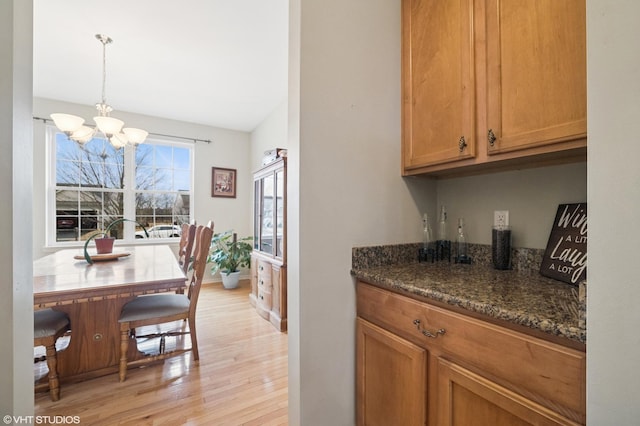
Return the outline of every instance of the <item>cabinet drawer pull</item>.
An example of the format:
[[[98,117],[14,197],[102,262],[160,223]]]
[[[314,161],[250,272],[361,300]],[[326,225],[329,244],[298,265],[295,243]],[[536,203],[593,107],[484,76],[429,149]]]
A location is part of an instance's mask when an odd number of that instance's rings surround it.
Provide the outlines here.
[[[459,151],[462,153],[467,145],[466,141],[464,136],[461,136],[459,140]]]
[[[496,137],[492,129],[489,129],[488,132],[488,137],[487,135],[488,141],[490,146],[493,147],[497,138]]]
[[[264,269],[264,268],[261,264],[259,267],[260,272],[261,271],[265,270]]]
[[[420,332],[425,336],[431,338],[437,338],[439,334],[440,335],[444,335],[447,331],[443,328],[439,329],[434,333],[422,328],[420,324],[421,324],[421,320],[417,319],[413,321],[413,323]]]

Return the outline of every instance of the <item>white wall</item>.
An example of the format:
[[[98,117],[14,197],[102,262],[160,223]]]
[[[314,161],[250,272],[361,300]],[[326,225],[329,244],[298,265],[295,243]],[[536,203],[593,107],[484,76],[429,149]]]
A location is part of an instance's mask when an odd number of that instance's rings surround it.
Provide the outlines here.
[[[422,208],[435,200],[435,186],[427,184],[428,190],[417,191],[417,202],[412,196],[415,180],[407,184],[400,175],[400,2],[384,0],[292,0],[290,4],[289,183],[288,225],[289,293],[289,403],[291,425],[353,425],[355,420],[355,293],[350,271],[352,246],[412,241],[419,227]]]
[[[265,151],[277,148],[288,148],[288,142],[287,130],[288,120],[288,103],[286,97],[254,130],[251,134],[251,170],[254,171],[260,168],[262,164],[262,160]]]
[[[210,220],[214,220],[216,233],[233,229],[241,235],[251,235],[251,224],[252,204],[251,200],[252,184],[250,161],[250,137],[248,133],[211,127],[161,118],[128,113],[116,110],[111,115],[124,120],[126,124],[156,133],[212,140],[212,143],[197,142],[195,146],[194,191],[194,218],[201,224],[205,224]],[[44,147],[45,141],[45,125],[40,120],[34,120],[34,139],[36,147],[34,161],[34,182],[33,201],[35,214],[33,251],[35,259],[51,251],[45,247],[45,175],[46,163]],[[237,198],[211,198],[211,170],[212,166],[237,169]],[[48,118],[51,112],[66,112],[83,116],[89,122],[95,114],[95,108],[89,105],[81,105],[36,98],[34,101],[33,116]]]
[[[640,286],[637,269],[640,232],[637,223],[640,212],[640,142],[640,51],[636,42],[640,39],[640,27],[637,22],[640,15],[640,2],[633,0],[587,0],[588,132],[589,136],[588,157],[589,260],[587,310],[587,420],[591,425],[627,425],[638,424],[640,413],[638,398],[640,394],[640,339],[638,329],[640,322]]]
[[[0,1],[0,151],[0,192],[3,201],[0,205],[0,268],[3,277],[0,283],[0,334],[4,347],[0,352],[0,415],[33,415],[33,365],[31,360],[33,355],[33,297],[31,253],[31,225],[32,155],[33,151],[31,117],[32,77],[32,2],[27,0]]]
[[[545,248],[559,204],[583,202],[587,201],[587,162],[573,164],[507,172],[452,179],[438,180],[437,185],[438,205],[446,205],[448,217],[448,234],[451,240],[455,237],[457,219],[463,216],[465,220],[465,234],[469,242],[481,244],[491,244],[491,230],[494,210],[509,210],[513,238],[512,243],[514,247]]]

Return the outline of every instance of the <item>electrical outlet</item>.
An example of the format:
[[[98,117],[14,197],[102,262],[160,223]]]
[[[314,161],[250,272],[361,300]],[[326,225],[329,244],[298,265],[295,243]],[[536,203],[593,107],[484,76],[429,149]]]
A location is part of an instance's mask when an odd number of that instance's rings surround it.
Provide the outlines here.
[[[503,228],[509,226],[509,211],[507,210],[504,210],[500,211],[494,211],[494,226],[501,228]]]

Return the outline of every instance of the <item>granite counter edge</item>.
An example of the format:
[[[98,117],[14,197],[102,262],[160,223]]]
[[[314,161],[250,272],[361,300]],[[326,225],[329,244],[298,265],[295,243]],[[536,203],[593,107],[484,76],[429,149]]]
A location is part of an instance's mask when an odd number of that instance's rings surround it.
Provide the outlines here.
[[[417,296],[480,314],[499,320],[541,331],[547,334],[567,339],[584,344],[586,343],[586,330],[571,324],[555,322],[547,318],[542,318],[532,313],[515,312],[508,309],[489,304],[454,296],[427,288],[414,286],[400,281],[382,277],[378,274],[371,274],[362,269],[351,269],[351,275],[356,278],[382,287],[399,294],[413,294]]]

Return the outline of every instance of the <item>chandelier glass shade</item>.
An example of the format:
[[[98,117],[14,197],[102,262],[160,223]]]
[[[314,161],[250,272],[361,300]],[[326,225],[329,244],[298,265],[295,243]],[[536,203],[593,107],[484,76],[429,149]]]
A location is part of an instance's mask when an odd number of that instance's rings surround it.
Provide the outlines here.
[[[100,103],[96,104],[98,115],[94,117],[95,127],[90,127],[84,124],[85,120],[81,117],[69,114],[59,113],[50,114],[50,116],[57,128],[66,135],[70,139],[82,144],[86,143],[94,137],[98,131],[102,132],[114,147],[118,149],[130,144],[136,145],[142,143],[148,135],[147,131],[135,128],[123,128],[124,121],[109,116],[113,108],[106,103],[105,91],[106,73],[106,45],[112,42],[111,38],[105,35],[97,34],[96,37],[103,45],[103,62],[102,99]]]

